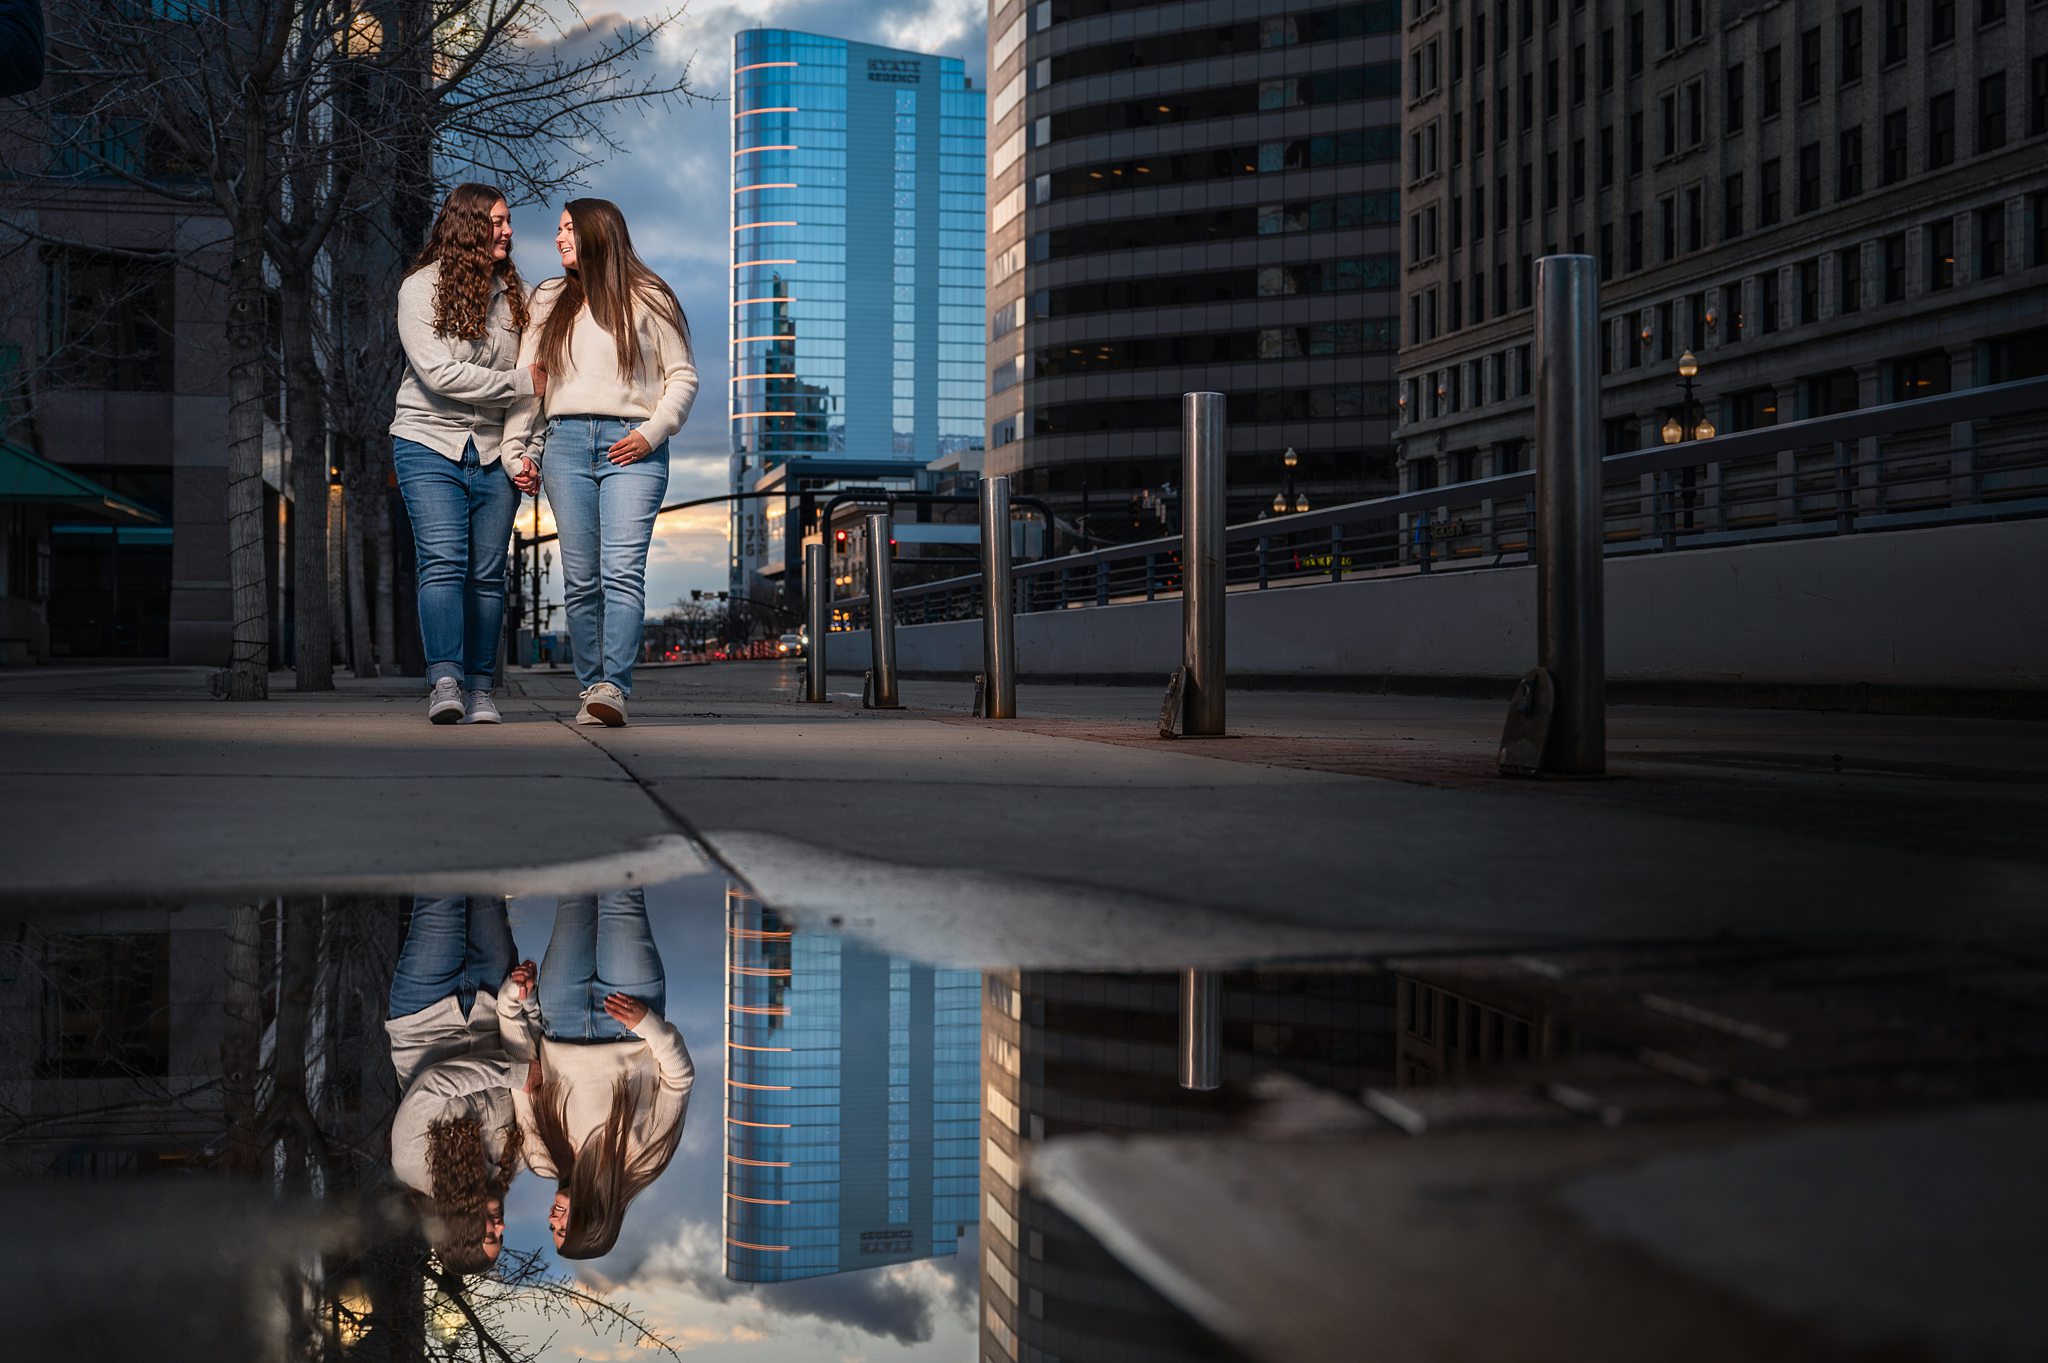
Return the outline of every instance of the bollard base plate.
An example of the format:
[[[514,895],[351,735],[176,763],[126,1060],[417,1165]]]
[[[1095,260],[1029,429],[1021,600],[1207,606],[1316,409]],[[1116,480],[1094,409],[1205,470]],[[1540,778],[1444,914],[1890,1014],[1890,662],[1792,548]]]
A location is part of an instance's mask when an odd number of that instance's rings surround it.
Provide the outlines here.
[[[882,710],[896,710],[904,708],[901,704],[881,704],[876,701],[874,695],[874,674],[872,668],[864,673],[861,701],[864,708]]]
[[[1547,669],[1536,667],[1522,677],[1512,698],[1498,753],[1499,769],[1502,775],[1530,777],[1540,775],[1554,708],[1555,688]]]
[[[984,717],[986,708],[986,674],[976,674],[973,704],[971,713],[973,717]]]
[[[1162,739],[1175,738],[1181,725],[1183,709],[1183,696],[1186,679],[1186,667],[1182,666],[1175,669],[1169,676],[1159,715],[1158,733]]]

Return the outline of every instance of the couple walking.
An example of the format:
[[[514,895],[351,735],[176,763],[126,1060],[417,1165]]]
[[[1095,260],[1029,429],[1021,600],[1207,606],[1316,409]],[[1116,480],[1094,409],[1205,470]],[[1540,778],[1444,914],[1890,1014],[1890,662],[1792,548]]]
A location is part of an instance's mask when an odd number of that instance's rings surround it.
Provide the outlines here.
[[[572,1260],[602,1256],[615,1245],[627,1206],[666,1169],[679,1144],[695,1071],[679,1030],[665,1019],[665,973],[651,936],[643,889],[560,900],[543,963],[518,962],[503,898],[417,899],[394,972],[386,1027],[402,1096],[392,1124],[392,1170],[413,1195],[431,1243],[449,1273],[487,1270],[503,1248],[505,1191],[522,1165],[557,1182],[549,1223],[557,1253]]]
[[[398,328],[407,363],[392,425],[395,473],[414,529],[420,622],[429,682],[428,719],[436,724],[501,722],[491,691],[502,631],[508,544],[521,494],[546,490],[558,531],[572,658],[582,693],[577,723],[623,726],[643,628],[646,558],[669,476],[669,440],[686,420],[698,387],[686,319],[673,291],[639,259],[617,206],[603,199],[572,199],[560,217],[555,243],[565,273],[527,293],[512,259],[509,203],[495,187],[465,183],[451,192],[399,293]]]

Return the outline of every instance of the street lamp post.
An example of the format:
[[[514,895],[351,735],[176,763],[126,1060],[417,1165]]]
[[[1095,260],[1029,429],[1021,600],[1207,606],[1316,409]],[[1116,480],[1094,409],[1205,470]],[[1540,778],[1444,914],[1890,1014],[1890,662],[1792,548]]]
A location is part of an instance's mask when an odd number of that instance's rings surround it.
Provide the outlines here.
[[[1716,437],[1717,431],[1701,405],[1698,422],[1693,420],[1695,379],[1698,373],[1698,362],[1692,351],[1686,349],[1679,359],[1677,371],[1682,392],[1681,408],[1677,416],[1667,417],[1660,432],[1664,444],[1673,445],[1692,440],[1708,440]],[[1695,469],[1687,465],[1681,475],[1686,530],[1693,529]],[[1670,505],[1670,474],[1665,476],[1666,524],[1663,536],[1665,547],[1673,547],[1675,535]]]
[[[1306,494],[1297,495],[1295,481],[1299,458],[1293,447],[1288,446],[1282,457],[1285,474],[1285,487],[1281,493],[1277,493],[1272,503],[1272,514],[1306,513],[1310,508]]]

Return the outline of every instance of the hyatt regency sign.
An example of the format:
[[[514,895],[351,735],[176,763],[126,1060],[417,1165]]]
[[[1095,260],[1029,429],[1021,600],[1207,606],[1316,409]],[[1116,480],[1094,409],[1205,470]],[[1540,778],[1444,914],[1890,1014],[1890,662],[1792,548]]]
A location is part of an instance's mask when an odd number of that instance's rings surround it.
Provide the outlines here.
[[[870,59],[867,63],[867,79],[872,82],[912,84],[921,84],[922,63],[914,60]]]

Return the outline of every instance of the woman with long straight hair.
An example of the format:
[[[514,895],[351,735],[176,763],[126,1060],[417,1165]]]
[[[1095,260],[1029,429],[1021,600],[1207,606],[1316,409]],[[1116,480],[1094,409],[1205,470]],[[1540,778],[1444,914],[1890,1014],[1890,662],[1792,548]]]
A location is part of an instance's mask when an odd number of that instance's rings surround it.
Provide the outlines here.
[[[394,1176],[408,1189],[444,1268],[453,1273],[480,1273],[498,1258],[503,1239],[503,1200],[524,1150],[524,1133],[511,1098],[511,1087],[527,1078],[524,1065],[515,1071],[500,1033],[497,992],[513,971],[514,945],[503,898],[416,898],[394,971],[385,1026],[401,1098],[390,1126]]]
[[[494,187],[466,182],[451,192],[398,294],[398,332],[406,360],[391,427],[395,472],[414,532],[419,617],[429,685],[428,718],[433,724],[501,722],[492,694],[503,617],[507,551],[520,495],[499,462],[504,416],[514,400],[544,392],[545,376],[537,366],[516,364],[521,334],[529,319],[525,289],[510,255],[512,228],[506,197]]]
[[[679,1147],[695,1070],[679,1029],[662,1016],[666,1001],[665,973],[648,922],[644,888],[558,901],[552,935],[537,976],[528,963],[513,971],[497,1003],[500,1030],[513,1061],[530,1060],[530,1077],[511,1096],[524,1133],[527,1166],[558,1184],[548,1223],[558,1252],[565,1259],[599,1258],[614,1248],[628,1205],[664,1172]]]
[[[698,387],[685,316],[674,293],[634,252],[624,218],[609,200],[570,200],[559,221],[556,242],[565,274],[536,288],[518,362],[538,366],[547,376],[543,391],[514,405],[507,424],[512,475],[523,491],[535,492],[544,483],[557,525],[573,663],[582,691],[577,723],[623,726],[644,624],[646,563],[656,514],[667,489],[670,439],[686,421]]]

